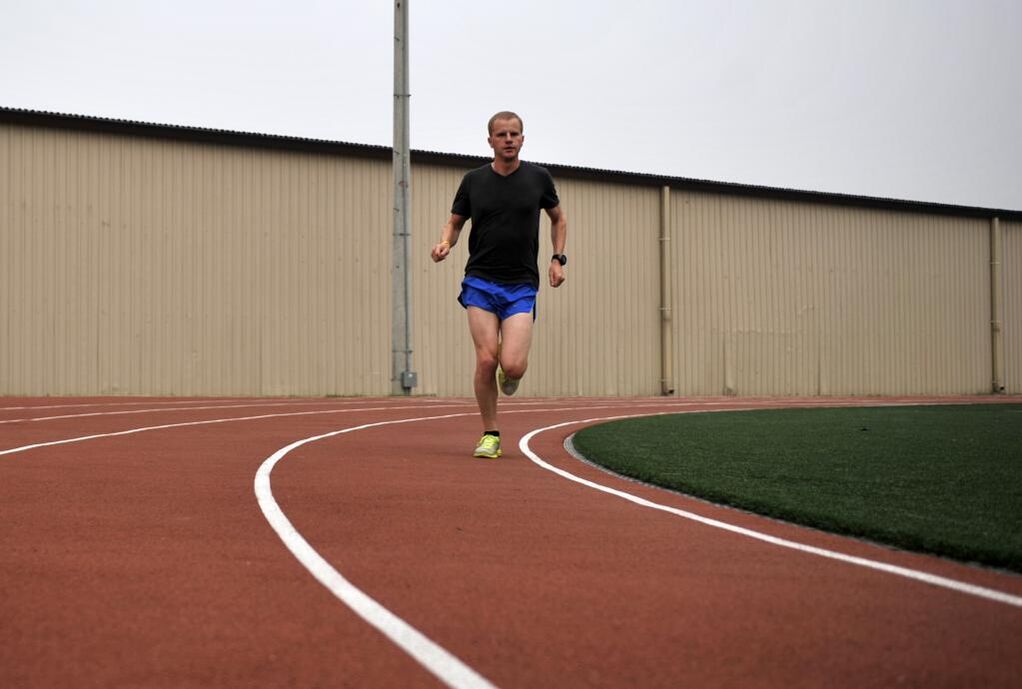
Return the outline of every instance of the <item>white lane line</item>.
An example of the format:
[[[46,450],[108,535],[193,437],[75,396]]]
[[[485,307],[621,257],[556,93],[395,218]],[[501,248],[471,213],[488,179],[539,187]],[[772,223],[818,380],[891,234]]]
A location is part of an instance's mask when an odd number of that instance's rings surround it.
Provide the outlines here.
[[[270,477],[273,469],[289,452],[305,444],[347,433],[375,427],[469,416],[474,416],[479,412],[474,411],[376,422],[338,430],[298,440],[280,449],[264,461],[256,473],[254,491],[261,509],[268,522],[288,549],[312,576],[367,623],[379,631],[445,684],[453,689],[497,689],[491,683],[448,651],[434,642],[351,583],[316,551],[297,530],[283,512],[273,497]],[[506,410],[505,414],[573,411],[608,408],[621,405],[587,405],[583,407]],[[662,409],[665,405],[658,403],[649,405]]]
[[[519,449],[535,464],[562,477],[588,487],[623,499],[643,507],[670,513],[715,528],[720,529],[774,545],[902,577],[1016,607],[1022,607],[1022,597],[996,590],[920,571],[834,551],[768,535],[760,532],[706,517],[684,510],[657,503],[577,476],[543,461],[529,446],[529,441],[540,433],[575,424],[586,424],[650,415],[646,414],[632,414],[565,422],[533,430],[520,438]]]
[[[93,412],[13,419],[6,419],[0,420],[0,424],[6,424],[78,418],[169,412],[248,408],[287,407],[321,405],[358,404],[358,401],[342,402],[325,400],[321,401],[289,401],[234,404],[217,404],[197,406],[181,406]],[[385,403],[384,399],[377,403]]]
[[[380,426],[436,420],[475,415],[476,411],[443,415],[376,422],[338,430],[296,441],[276,452],[263,462],[256,474],[254,486],[259,505],[269,523],[288,549],[311,574],[336,597],[370,625],[379,631],[451,689],[497,689],[494,685],[441,646],[434,642],[351,583],[314,550],[283,513],[272,494],[270,475],[275,465],[292,450],[309,443],[342,434]]]
[[[32,444],[8,449],[0,451],[0,456],[23,452],[34,449],[74,443],[103,438],[130,435],[150,431],[205,425],[227,423],[237,421],[246,421],[301,416],[347,413],[368,412],[398,410],[421,410],[421,406],[389,406],[322,410],[268,414],[252,416],[224,418],[198,421],[174,423],[128,429],[120,431],[100,433]],[[432,408],[467,406],[468,402],[460,404],[437,405]]]
[[[376,411],[421,409],[423,405],[436,409],[473,404],[468,400],[462,401],[452,398],[438,403],[434,401],[416,400],[419,405],[367,407],[281,413],[165,424],[128,429],[120,431],[100,433],[32,444],[0,450],[0,456],[18,453],[34,449],[74,443],[103,438],[129,435],[151,431],[202,425],[286,417],[367,411]],[[651,400],[637,405],[631,400],[619,400],[597,405],[589,404],[573,407],[562,407],[558,410],[571,411],[609,409],[621,407],[632,409],[655,408],[659,409],[682,410],[692,407],[700,408],[706,406],[705,402],[680,400],[667,402]],[[829,402],[825,405],[803,404],[761,400],[749,404],[704,411],[708,412],[747,411],[775,408],[777,404],[784,408],[825,406],[829,407],[840,406],[881,406],[870,402],[851,401],[842,403]],[[523,413],[546,410],[535,408],[509,410],[505,413]],[[883,406],[913,406],[917,403],[903,402]],[[665,411],[661,413],[684,413],[681,411]]]
[[[269,414],[251,416],[235,417],[157,425],[128,429],[120,431],[100,433],[26,445],[0,451],[0,456],[18,453],[39,448],[68,444],[103,438],[130,435],[150,431],[184,427],[226,423],[234,421],[246,421],[299,416],[396,410],[420,410],[425,406],[435,409],[475,405],[474,401],[467,400],[459,401],[453,399],[449,402],[412,405],[366,407]],[[649,404],[628,405],[622,404],[587,405],[580,407],[560,408],[566,410],[584,410],[611,409],[622,406],[626,406],[631,409],[638,408],[666,408],[677,409],[693,406],[693,402],[676,404],[651,403]],[[526,409],[524,410],[510,410],[505,413],[524,413],[532,411],[546,411],[541,409]]]
[[[366,403],[366,398],[284,399],[278,398],[218,398],[206,401],[199,399],[192,400],[116,402],[0,407],[0,411],[33,410],[73,408],[133,406],[146,405],[153,407],[165,405],[159,408],[93,412],[13,419],[0,419],[0,424],[105,416],[161,412],[257,407],[330,405],[345,404],[351,405]],[[847,401],[829,400],[823,405],[811,400],[746,400],[741,404],[753,404],[757,408],[772,408],[778,404],[785,408],[808,406],[816,407],[855,406],[891,406],[965,403],[965,400],[931,401],[884,401],[864,399]],[[700,408],[718,406],[731,407],[738,403],[733,400],[680,398],[673,401],[648,399],[638,406],[635,399],[623,398],[615,401],[613,406],[624,406],[630,408],[657,406],[685,407],[696,406]],[[504,408],[513,407],[540,406],[551,404],[578,403],[570,398],[544,398],[507,401]],[[460,403],[459,398],[417,398],[416,402],[426,406],[439,408],[452,403]],[[605,404],[591,408],[608,408],[607,400],[599,400]],[[385,403],[387,398],[380,398],[376,403]],[[186,406],[197,404],[204,406]]]
[[[171,406],[205,402],[206,401],[239,402],[247,401],[253,398],[214,398],[209,400],[187,399],[181,399],[162,401],[148,399],[144,400],[113,402],[85,402],[66,404],[28,405],[0,407],[0,411],[34,410],[49,409],[132,406],[147,405],[158,405]]]
[[[475,410],[447,415],[375,422],[300,440],[280,450],[262,465],[256,477],[256,494],[267,520],[292,552],[313,576],[368,622],[382,631],[396,644],[410,654],[453,689],[498,689],[483,677],[352,585],[311,548],[290,523],[273,500],[269,482],[269,474],[276,462],[292,449],[315,440],[370,427],[437,419],[473,416],[479,412]],[[33,449],[166,429],[264,419],[337,413],[413,410],[422,410],[424,405],[432,408],[475,406],[467,400],[448,403],[324,410],[226,418],[149,426],[38,443],[0,451],[0,457]],[[571,409],[529,409],[505,413],[524,413],[589,409],[608,409],[618,405],[587,405]],[[640,405],[663,408],[662,404]]]

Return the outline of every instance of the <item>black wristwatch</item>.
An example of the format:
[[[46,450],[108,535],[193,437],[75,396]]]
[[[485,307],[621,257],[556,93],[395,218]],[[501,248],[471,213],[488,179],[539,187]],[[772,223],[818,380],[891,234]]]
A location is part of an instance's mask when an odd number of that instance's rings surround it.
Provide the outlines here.
[[[567,261],[567,256],[563,254],[553,254],[551,261],[555,260],[559,262],[561,266],[566,265]]]

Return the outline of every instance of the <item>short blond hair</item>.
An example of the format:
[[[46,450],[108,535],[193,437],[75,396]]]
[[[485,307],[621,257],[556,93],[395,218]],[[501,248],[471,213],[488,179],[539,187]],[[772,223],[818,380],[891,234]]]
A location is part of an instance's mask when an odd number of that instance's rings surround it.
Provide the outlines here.
[[[522,118],[516,113],[509,111],[502,111],[493,115],[488,122],[488,134],[492,137],[494,124],[498,120],[505,120],[516,119],[519,123],[522,133],[524,133],[524,124]]]

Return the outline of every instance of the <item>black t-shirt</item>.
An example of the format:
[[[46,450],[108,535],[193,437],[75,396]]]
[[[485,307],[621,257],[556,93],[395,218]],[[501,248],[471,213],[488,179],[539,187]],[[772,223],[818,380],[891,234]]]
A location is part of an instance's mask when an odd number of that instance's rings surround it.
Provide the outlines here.
[[[554,208],[560,204],[552,177],[545,168],[522,161],[516,171],[505,177],[495,172],[489,164],[468,172],[461,182],[452,206],[452,213],[471,219],[468,260],[464,274],[503,284],[532,284],[537,290],[539,286],[538,258],[540,210]]]

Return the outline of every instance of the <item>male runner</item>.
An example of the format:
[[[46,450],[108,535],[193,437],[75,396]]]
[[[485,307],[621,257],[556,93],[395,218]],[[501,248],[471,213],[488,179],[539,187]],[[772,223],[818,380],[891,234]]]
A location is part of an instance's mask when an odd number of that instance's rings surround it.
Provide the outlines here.
[[[545,168],[519,160],[524,139],[522,118],[510,111],[495,113],[488,123],[488,143],[495,155],[491,163],[466,173],[455,196],[450,217],[439,242],[432,248],[431,257],[434,262],[444,261],[457,241],[465,222],[470,218],[469,255],[458,301],[465,307],[476,354],[474,388],[484,432],[475,450],[475,457],[494,458],[501,456],[500,435],[497,419],[498,383],[505,395],[513,395],[526,371],[539,284],[538,258],[540,209],[550,217],[553,253],[547,275],[552,288],[564,283],[566,258],[564,254],[567,225],[551,175]]]

